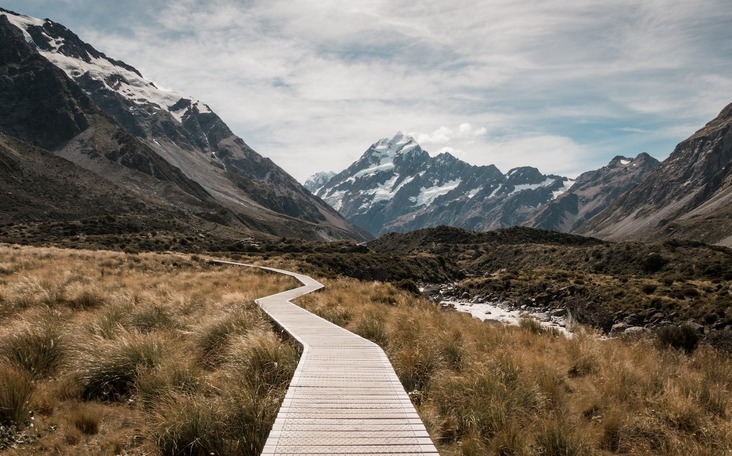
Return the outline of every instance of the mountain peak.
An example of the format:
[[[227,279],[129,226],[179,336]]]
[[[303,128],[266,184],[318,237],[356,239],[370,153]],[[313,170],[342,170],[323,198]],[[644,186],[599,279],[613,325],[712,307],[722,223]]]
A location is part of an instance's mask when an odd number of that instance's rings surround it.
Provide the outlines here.
[[[144,78],[138,70],[124,62],[110,58],[82,40],[75,34],[64,26],[47,19],[43,20],[15,13],[5,10],[0,10],[0,14],[5,15],[9,21],[23,32],[27,42],[36,48],[41,55],[63,71],[89,93],[91,86],[102,88],[107,92],[116,94],[126,99],[130,106],[148,110],[151,114],[159,110],[170,112],[175,120],[182,122],[184,115],[189,113],[189,108],[179,113],[181,100],[188,101],[188,108],[197,107],[200,112],[209,112],[208,108],[202,103],[178,93],[161,90],[150,81]]]
[[[349,223],[319,199],[315,198],[282,169],[250,148],[204,103],[175,93],[161,90],[128,65],[104,55],[65,27],[50,20],[42,20],[2,10],[0,14],[0,76],[0,97],[10,109],[0,117],[0,131],[20,144],[8,148],[40,147],[39,151],[65,159],[56,163],[64,180],[58,186],[73,190],[79,185],[65,185],[66,181],[80,180],[79,168],[95,176],[90,194],[104,195],[116,192],[113,186],[119,186],[121,195],[129,190],[129,213],[137,217],[161,219],[161,225],[154,224],[184,237],[214,228],[216,238],[240,237],[242,232],[265,236],[290,236],[316,240],[349,239],[367,239],[368,235]],[[118,200],[97,197],[94,201],[116,201],[108,207],[97,207],[77,191],[56,192],[46,178],[37,178],[39,190],[31,194],[25,186],[18,202],[28,201],[35,205],[26,211],[37,213],[41,223],[53,221],[55,217],[76,217],[115,213]],[[31,160],[20,161],[10,172],[20,171],[31,176],[48,176],[48,171],[35,169],[43,165],[42,153]],[[65,207],[62,211],[45,211],[44,195],[53,195],[53,206]],[[0,169],[0,180],[8,188],[7,169]],[[0,219],[16,223],[19,219],[9,219],[1,212]]]
[[[417,143],[411,136],[407,135],[400,131],[390,138],[383,138],[373,144],[370,150],[381,156],[388,156],[393,157],[407,152],[420,146]]]
[[[732,103],[731,103],[724,107],[716,118],[709,122],[701,129],[696,132],[690,139],[698,138],[704,136],[709,135],[719,130],[732,124]]]
[[[649,165],[654,166],[658,164],[658,160],[657,160],[648,154],[644,152],[639,154],[634,158],[625,157],[620,155],[616,156],[609,162],[608,167],[612,168],[627,167],[634,167],[645,166]]]

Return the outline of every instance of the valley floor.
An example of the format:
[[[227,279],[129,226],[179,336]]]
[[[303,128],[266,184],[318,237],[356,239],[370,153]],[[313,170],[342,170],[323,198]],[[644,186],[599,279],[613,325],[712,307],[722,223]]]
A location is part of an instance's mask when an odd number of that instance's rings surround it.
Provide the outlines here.
[[[0,246],[0,390],[17,394],[0,394],[0,450],[5,454],[161,454],[258,454],[298,358],[296,345],[276,337],[269,322],[252,300],[296,285],[287,278],[240,269],[211,266],[196,255],[123,253],[10,246]],[[322,279],[326,291],[302,297],[297,303],[383,347],[442,455],[723,455],[732,453],[732,358],[703,343],[689,351],[667,348],[654,337],[600,340],[592,330],[580,330],[569,340],[524,319],[518,327],[486,324],[461,313],[444,310],[433,301],[388,283],[334,277]],[[294,270],[310,268],[295,255],[267,260],[268,265]],[[246,261],[265,261],[253,256]]]

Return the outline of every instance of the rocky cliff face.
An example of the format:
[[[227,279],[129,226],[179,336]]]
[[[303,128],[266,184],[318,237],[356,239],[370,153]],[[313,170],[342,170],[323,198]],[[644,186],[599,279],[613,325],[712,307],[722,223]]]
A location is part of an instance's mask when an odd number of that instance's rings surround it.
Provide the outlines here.
[[[718,117],[677,146],[672,154],[634,188],[619,198],[610,206],[579,228],[577,232],[609,239],[637,238],[654,239],[683,238],[732,246],[732,103],[722,110]]]
[[[219,222],[278,236],[294,236],[312,239],[365,239],[366,235],[308,192],[283,170],[251,149],[227,127],[225,123],[202,102],[175,93],[160,90],[131,66],[108,57],[59,24],[0,10],[0,37],[4,44],[0,54],[0,105],[14,107],[0,112],[0,132],[50,151],[119,185],[129,185],[171,200],[172,204],[191,205],[191,210],[217,213]]]
[[[542,207],[526,225],[554,231],[573,232],[584,223],[606,208],[616,199],[633,188],[658,166],[659,162],[648,154],[643,153],[634,158],[629,158],[620,156],[616,157],[607,165],[597,170],[589,171],[580,175],[568,191]]]
[[[570,180],[561,176],[545,175],[534,168],[527,167],[517,168],[504,175],[494,166],[472,166],[445,152],[433,158],[410,137],[398,132],[394,137],[383,139],[375,143],[350,167],[333,177],[316,193],[352,222],[375,235],[396,231],[402,232],[431,226],[448,225],[480,230],[524,224],[539,208],[566,190]]]

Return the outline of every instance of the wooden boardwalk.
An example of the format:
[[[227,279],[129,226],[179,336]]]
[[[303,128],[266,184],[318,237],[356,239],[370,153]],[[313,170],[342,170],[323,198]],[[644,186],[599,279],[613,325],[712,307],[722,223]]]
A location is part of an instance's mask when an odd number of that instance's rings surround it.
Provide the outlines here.
[[[292,304],[291,300],[322,288],[322,284],[307,276],[271,268],[261,268],[274,272],[289,275],[303,283],[302,287],[256,300],[258,304],[285,330],[302,344],[303,352],[297,368],[262,454],[269,455],[439,455],[417,413],[385,354],[379,346]]]

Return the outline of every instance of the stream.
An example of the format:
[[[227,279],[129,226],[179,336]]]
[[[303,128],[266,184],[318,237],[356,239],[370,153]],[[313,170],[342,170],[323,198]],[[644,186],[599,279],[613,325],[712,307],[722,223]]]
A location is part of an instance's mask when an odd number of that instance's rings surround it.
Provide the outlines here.
[[[469,313],[474,317],[486,322],[493,323],[499,323],[511,325],[519,325],[519,321],[523,318],[532,318],[538,321],[543,328],[556,330],[567,337],[571,337],[572,322],[567,319],[565,312],[543,312],[535,313],[511,308],[507,305],[502,305],[498,303],[477,303],[445,300],[440,302],[443,307],[451,308],[461,312]]]

